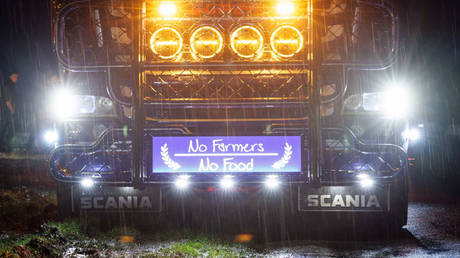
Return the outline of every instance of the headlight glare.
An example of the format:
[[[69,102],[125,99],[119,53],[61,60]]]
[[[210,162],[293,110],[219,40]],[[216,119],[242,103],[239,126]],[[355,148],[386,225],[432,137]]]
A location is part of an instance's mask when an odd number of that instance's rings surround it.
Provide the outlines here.
[[[184,190],[188,188],[190,184],[189,178],[191,177],[187,175],[181,175],[183,176],[179,176],[174,182],[175,187],[179,190]]]
[[[55,144],[58,140],[59,137],[57,132],[54,130],[48,130],[50,131],[46,131],[44,135],[44,140],[49,144]]]
[[[412,129],[408,129],[404,131],[403,130],[402,136],[405,140],[409,140],[414,142],[420,139],[420,131],[418,129],[414,128]]]
[[[363,94],[363,108],[365,111],[378,112],[383,112],[387,116],[393,118],[401,117],[405,115],[409,112],[410,102],[409,96],[404,88],[398,88],[392,88],[384,92],[366,93]]]
[[[359,184],[364,188],[371,188],[375,183],[374,179],[367,174],[358,174],[357,177],[359,180]]]
[[[264,183],[267,189],[272,190],[278,189],[281,183],[278,177],[279,176],[274,175],[270,175],[269,177],[268,175]]]
[[[232,176],[228,175],[227,175],[223,177],[220,182],[220,186],[221,186],[223,190],[229,190],[233,188],[235,184],[235,182]]]
[[[113,115],[115,111],[114,110],[113,102],[109,99],[105,97],[89,95],[74,95],[70,90],[66,89],[62,89],[57,91],[52,100],[50,108],[52,113],[56,118],[60,120],[64,120],[76,117],[95,115]]]
[[[58,119],[64,119],[71,116],[75,114],[76,107],[75,102],[75,98],[71,90],[66,88],[62,88],[64,89],[59,89],[54,95],[51,102],[51,111],[55,114]]]
[[[95,183],[93,179],[91,178],[83,178],[80,182],[81,186],[84,188],[91,188],[93,187]]]
[[[164,2],[159,5],[159,13],[161,16],[170,17],[175,15],[176,13],[176,5],[173,3],[168,2]]]
[[[276,10],[279,15],[283,16],[287,16],[293,14],[295,7],[293,3],[288,1],[281,1],[283,2],[279,2],[276,6]]]

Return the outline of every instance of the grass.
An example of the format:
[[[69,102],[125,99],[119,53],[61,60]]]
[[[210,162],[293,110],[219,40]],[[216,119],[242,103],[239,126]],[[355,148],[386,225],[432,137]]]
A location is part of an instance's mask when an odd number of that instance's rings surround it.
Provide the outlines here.
[[[49,222],[41,226],[40,230],[33,234],[12,236],[0,239],[0,257],[25,256],[26,252],[30,253],[34,256],[47,256],[52,257],[61,255],[71,247],[88,252],[96,250],[102,254],[123,256],[127,254],[134,254],[141,257],[230,257],[255,256],[256,252],[247,246],[234,242],[229,238],[192,233],[191,231],[177,230],[159,231],[154,234],[141,232],[135,228],[127,227],[115,227],[104,233],[100,232],[94,240],[82,231],[82,226],[78,220],[72,220],[63,222]],[[134,240],[127,245],[119,237],[124,235],[132,236]],[[139,248],[146,248],[146,251],[139,250]]]
[[[49,222],[45,224],[45,234],[51,234],[54,232],[50,232],[55,228],[56,228],[58,232],[64,236],[66,238],[81,238],[85,237],[81,234],[80,227],[79,223],[73,220],[68,220],[70,221],[60,222]]]
[[[171,245],[171,246],[162,248],[155,254],[160,256],[164,256],[171,257],[171,256],[186,257],[236,257],[247,256],[251,253],[250,250],[240,245],[218,239],[211,238],[204,236],[194,236]]]
[[[23,246],[30,242],[30,240],[35,236],[31,235],[19,235],[21,236],[17,236],[7,237],[0,240],[0,257],[4,257],[2,256],[7,252],[11,252],[13,247],[18,245],[22,245]]]
[[[74,221],[68,221],[64,222],[49,222],[42,225],[40,230],[33,234],[20,235],[14,236],[8,236],[0,240],[0,257],[10,256],[14,251],[13,249],[18,246],[24,247],[32,253],[36,255],[41,255],[42,248],[48,248],[55,253],[58,253],[60,249],[64,249],[66,245],[72,242],[80,242],[84,243],[87,237],[81,234],[79,224]],[[43,244],[43,247],[36,244]]]

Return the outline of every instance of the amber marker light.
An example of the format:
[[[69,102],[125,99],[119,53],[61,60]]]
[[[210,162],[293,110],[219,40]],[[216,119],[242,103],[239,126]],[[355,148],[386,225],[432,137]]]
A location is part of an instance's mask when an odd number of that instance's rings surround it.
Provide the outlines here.
[[[247,25],[239,27],[231,33],[231,49],[239,56],[243,58],[254,58],[258,56],[261,51],[263,47],[263,37],[261,33],[258,29],[253,26]]]
[[[176,29],[169,27],[165,27],[159,29],[155,31],[151,37],[150,42],[150,46],[152,51],[159,57],[163,59],[171,59],[177,56],[181,52],[183,45],[183,40],[180,34]]]
[[[161,16],[168,17],[174,16],[176,13],[177,9],[175,4],[170,2],[163,2],[165,3],[161,3],[158,8],[159,9],[159,13]]]
[[[276,5],[276,9],[275,7],[277,13],[282,16],[288,16],[293,14],[294,12],[295,7],[293,3],[288,1],[283,1],[281,2],[280,2]]]
[[[271,35],[270,44],[272,49],[275,54],[281,57],[286,58],[291,57],[300,52],[303,47],[303,37],[299,30],[292,26],[288,25],[278,27]]]
[[[190,41],[191,48],[194,55],[200,58],[207,59],[214,57],[220,53],[223,47],[223,36],[218,30],[213,27],[209,26],[204,26],[195,30],[191,36]]]

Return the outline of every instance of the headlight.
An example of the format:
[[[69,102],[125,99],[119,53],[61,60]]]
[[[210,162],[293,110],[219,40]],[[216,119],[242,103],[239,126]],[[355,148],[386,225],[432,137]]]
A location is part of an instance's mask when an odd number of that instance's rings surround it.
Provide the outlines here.
[[[358,94],[357,94],[347,97],[344,101],[344,108],[350,111],[357,111],[362,105],[362,95]]]
[[[270,41],[271,47],[274,52],[280,57],[287,58],[291,57],[300,52],[303,47],[303,37],[299,30],[292,26],[288,25],[285,25],[278,28],[272,33]]]
[[[105,97],[89,95],[74,95],[70,90],[66,89],[61,90],[57,91],[53,98],[51,110],[58,119],[63,120],[75,117],[87,116],[92,115],[114,115],[114,109],[113,102],[109,99]]]
[[[405,89],[401,88],[393,88],[384,92],[370,93],[363,93],[363,109],[366,111],[376,111],[385,113],[388,117],[401,117],[405,115],[409,112],[410,104],[410,99]]]
[[[245,25],[238,28],[232,32],[231,37],[231,47],[234,52],[239,56],[243,58],[254,58],[258,56],[261,52],[263,47],[263,37],[261,33],[258,29],[253,26]]]
[[[210,26],[203,26],[194,31],[191,37],[190,41],[192,52],[195,55],[200,58],[205,58],[203,59],[212,58],[220,53],[223,47],[223,38],[220,32],[216,29]]]
[[[352,95],[345,99],[344,106],[347,110],[352,111],[357,111],[361,108],[367,112],[381,112],[386,116],[390,118],[397,118],[405,116],[409,113],[411,104],[411,100],[405,89],[401,88],[392,88],[384,92],[378,92],[359,94]]]
[[[177,30],[173,28],[169,27],[165,27],[159,29],[152,34],[150,41],[150,46],[152,51],[159,57],[163,59],[171,59],[178,56],[182,50],[183,44],[183,40],[181,36]]]
[[[74,114],[76,109],[74,101],[74,96],[71,90],[69,89],[61,89],[56,92],[55,93],[53,97],[51,102],[52,106],[50,107],[51,111],[55,114],[58,119],[64,119]]]
[[[111,113],[113,110],[113,102],[109,99],[105,97],[97,97],[96,110],[100,112],[97,113]]]

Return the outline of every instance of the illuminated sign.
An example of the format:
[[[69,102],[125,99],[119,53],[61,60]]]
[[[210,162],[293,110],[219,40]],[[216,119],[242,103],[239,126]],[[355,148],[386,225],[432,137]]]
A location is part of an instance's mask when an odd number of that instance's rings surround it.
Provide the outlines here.
[[[230,137],[153,137],[152,152],[153,159],[152,168],[152,173],[176,173],[180,172],[199,173],[231,173],[276,172],[302,172],[301,144],[301,136],[232,136]]]

